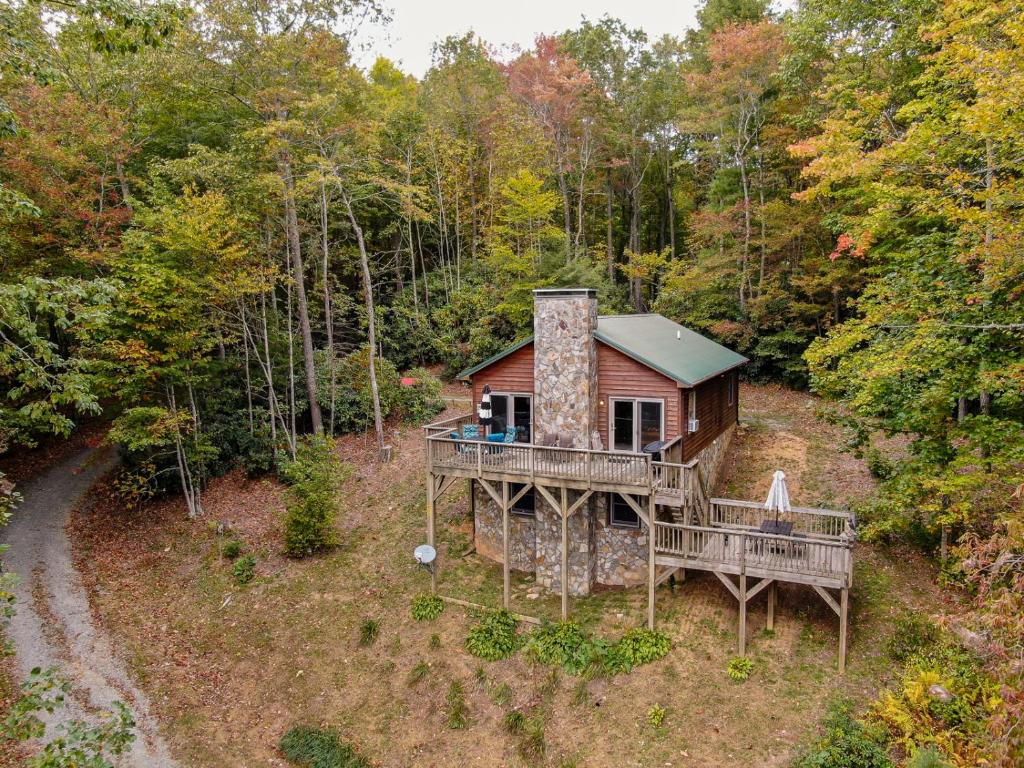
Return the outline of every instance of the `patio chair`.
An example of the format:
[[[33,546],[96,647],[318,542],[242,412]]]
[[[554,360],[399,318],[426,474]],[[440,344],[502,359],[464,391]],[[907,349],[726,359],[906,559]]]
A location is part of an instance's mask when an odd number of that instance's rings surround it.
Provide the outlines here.
[[[457,448],[460,453],[464,454],[475,453],[476,449],[475,446],[469,445],[464,441],[478,441],[480,438],[479,426],[474,424],[467,424],[462,426],[461,442],[458,443]]]
[[[518,435],[518,429],[514,427],[510,427],[506,429],[504,434],[504,438],[503,442],[507,444],[511,444],[516,442]]]

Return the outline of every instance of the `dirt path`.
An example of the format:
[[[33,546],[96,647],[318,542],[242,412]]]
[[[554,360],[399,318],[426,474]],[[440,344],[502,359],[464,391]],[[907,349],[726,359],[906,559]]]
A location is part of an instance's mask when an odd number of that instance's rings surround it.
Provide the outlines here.
[[[110,450],[85,449],[72,454],[22,488],[24,501],[0,536],[11,547],[4,557],[4,569],[18,573],[17,611],[8,632],[17,649],[17,670],[23,679],[32,668],[58,666],[73,683],[73,694],[65,707],[45,719],[49,735],[53,726],[71,719],[94,717],[96,709],[107,709],[117,700],[126,701],[137,721],[137,739],[119,764],[125,768],[175,768],[176,764],[158,732],[146,698],[134,685],[114,654],[108,638],[93,624],[87,596],[71,560],[71,548],[64,530],[72,507],[98,477],[113,465],[114,458]]]

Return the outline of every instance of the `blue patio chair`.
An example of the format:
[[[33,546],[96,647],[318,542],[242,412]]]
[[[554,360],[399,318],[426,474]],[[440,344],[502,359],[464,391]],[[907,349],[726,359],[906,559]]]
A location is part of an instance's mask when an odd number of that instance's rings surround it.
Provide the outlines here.
[[[462,440],[480,440],[480,429],[478,425],[472,424],[467,424],[462,426]]]
[[[509,444],[516,442],[518,434],[517,428],[513,427],[508,427],[504,433],[503,442]]]

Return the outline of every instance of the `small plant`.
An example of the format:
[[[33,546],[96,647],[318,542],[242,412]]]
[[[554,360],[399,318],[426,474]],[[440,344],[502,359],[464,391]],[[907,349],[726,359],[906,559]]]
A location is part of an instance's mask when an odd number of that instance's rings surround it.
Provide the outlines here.
[[[380,626],[378,621],[370,618],[365,618],[360,625],[359,636],[358,642],[360,646],[368,646],[373,644],[379,636],[380,630]]]
[[[516,651],[518,644],[518,638],[516,634],[517,622],[507,611],[501,610],[487,614],[478,624],[471,628],[466,640],[466,649],[470,654],[488,661],[495,661],[509,657]]]
[[[937,626],[926,619],[915,614],[909,616],[896,621],[894,633],[887,642],[887,651],[889,656],[896,661],[904,661],[923,650],[937,643],[940,638],[939,630]]]
[[[636,628],[627,631],[615,646],[616,655],[628,664],[627,672],[635,666],[651,663],[660,659],[667,655],[671,649],[671,640],[665,633],[645,628]]]
[[[477,666],[474,672],[474,677],[478,684],[482,685],[486,685],[487,679],[486,671],[484,670],[483,666]]]
[[[441,649],[441,639],[439,634],[435,633],[430,636],[429,641],[429,647],[432,649]]]
[[[237,559],[234,563],[232,570],[235,579],[238,584],[243,585],[247,584],[252,581],[255,576],[256,558],[250,554]]]
[[[447,717],[447,724],[450,729],[464,729],[468,724],[468,712],[463,687],[459,681],[451,681],[446,699]]]
[[[296,459],[282,465],[281,476],[289,486],[289,498],[285,523],[285,550],[291,557],[302,557],[331,548],[338,543],[334,524],[337,508],[336,491],[340,476],[340,467],[330,439],[319,436],[306,440],[298,446]]]
[[[554,624],[546,624],[534,630],[529,636],[525,644],[525,649],[528,656],[539,663],[561,667],[571,674],[580,675],[599,657],[600,650],[575,622],[567,621]]]
[[[528,718],[518,746],[519,754],[528,762],[535,762],[540,760],[544,757],[546,750],[545,723],[542,715],[538,714],[532,717]]]
[[[221,548],[221,555],[228,560],[233,560],[241,554],[242,545],[239,539],[230,539],[225,541]]]
[[[421,660],[411,668],[407,678],[407,683],[410,687],[415,685],[425,678],[429,672],[429,666],[425,661]]]
[[[344,742],[334,730],[299,725],[292,727],[283,735],[279,747],[286,759],[293,764],[305,768],[369,768],[370,763],[358,754],[352,746]]]
[[[433,595],[420,595],[414,599],[411,610],[412,616],[415,620],[420,621],[433,620],[439,617],[442,613],[444,609],[444,603],[441,598]]]
[[[514,692],[512,688],[506,683],[500,683],[494,690],[492,694],[492,698],[495,704],[499,706],[506,706],[512,701]]]
[[[523,712],[516,710],[511,710],[504,716],[504,726],[506,731],[511,734],[517,735],[521,733],[525,730],[527,719]]]
[[[577,682],[572,691],[571,702],[574,706],[581,706],[587,703],[589,699],[589,691],[588,682],[586,679],[582,679]]]
[[[750,676],[754,668],[754,663],[752,659],[745,657],[734,657],[729,660],[727,667],[727,673],[732,680],[739,682],[747,680]]]
[[[667,713],[667,709],[661,705],[655,704],[648,710],[647,717],[648,722],[654,729],[661,728],[664,723]]]

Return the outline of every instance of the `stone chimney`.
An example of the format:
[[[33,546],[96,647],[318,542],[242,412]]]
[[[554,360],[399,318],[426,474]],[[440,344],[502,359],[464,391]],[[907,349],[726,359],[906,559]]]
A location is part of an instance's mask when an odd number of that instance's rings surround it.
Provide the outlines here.
[[[572,437],[574,448],[591,448],[591,433],[598,428],[598,371],[596,342],[594,336],[598,320],[596,290],[584,288],[534,290],[534,401],[535,439],[540,440],[545,433],[567,434]]]

